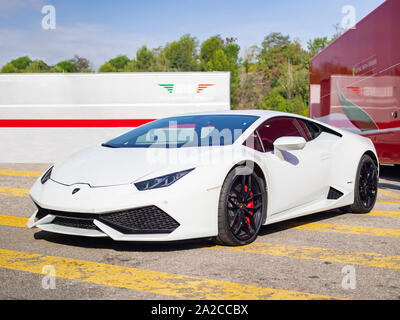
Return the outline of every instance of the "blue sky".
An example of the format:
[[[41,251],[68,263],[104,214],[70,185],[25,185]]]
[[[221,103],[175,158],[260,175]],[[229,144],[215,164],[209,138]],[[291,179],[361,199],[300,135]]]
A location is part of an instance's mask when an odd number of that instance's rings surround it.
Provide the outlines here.
[[[260,45],[264,37],[271,32],[281,32],[294,38],[298,38],[304,47],[309,39],[322,36],[330,36],[335,32],[334,25],[343,19],[342,7],[349,4],[355,7],[357,21],[379,6],[385,0],[245,0],[141,0],[116,0],[112,1],[96,0],[0,0],[0,66],[17,56],[27,55],[35,59],[42,59],[51,64],[78,54],[91,60],[95,68],[107,60],[123,53],[132,58],[138,48],[144,44],[151,48],[157,47],[177,39],[185,33],[190,33],[202,41],[213,35],[220,34],[224,37],[236,37],[243,51],[253,45]],[[41,26],[43,15],[41,10],[44,5],[53,5],[56,10],[56,30],[43,30]]]

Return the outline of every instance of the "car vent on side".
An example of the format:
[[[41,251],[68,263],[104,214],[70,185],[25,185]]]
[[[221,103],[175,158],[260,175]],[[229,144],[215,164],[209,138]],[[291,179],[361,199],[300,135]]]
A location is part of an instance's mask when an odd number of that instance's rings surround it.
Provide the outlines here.
[[[336,200],[342,197],[344,194],[340,191],[332,187],[330,187],[330,188],[327,199],[330,200]]]

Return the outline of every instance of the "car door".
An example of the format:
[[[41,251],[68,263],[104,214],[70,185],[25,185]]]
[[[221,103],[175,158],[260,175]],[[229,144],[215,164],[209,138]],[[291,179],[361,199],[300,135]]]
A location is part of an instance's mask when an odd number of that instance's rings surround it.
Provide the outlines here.
[[[314,138],[308,128],[307,123],[302,120],[291,117],[277,117],[268,120],[260,126],[257,130],[263,145],[265,153],[263,159],[266,170],[269,177],[269,185],[268,189],[269,197],[269,215],[275,215],[297,207],[305,205],[321,199],[326,198],[328,190],[329,158],[330,160],[329,147],[328,143],[320,143],[318,138]],[[307,142],[303,150],[283,151],[284,155],[284,159],[277,156],[274,151],[274,143],[277,138],[291,136],[304,137]]]

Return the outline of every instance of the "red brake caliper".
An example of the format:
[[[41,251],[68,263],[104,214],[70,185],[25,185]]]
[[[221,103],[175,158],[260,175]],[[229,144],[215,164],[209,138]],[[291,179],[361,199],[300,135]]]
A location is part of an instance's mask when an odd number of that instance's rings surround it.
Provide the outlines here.
[[[255,213],[251,210],[249,209],[254,208],[254,200],[252,200],[246,204],[246,206],[249,210],[250,214],[252,215]],[[250,220],[247,216],[246,219],[249,226],[250,224]],[[245,187],[245,192],[247,192],[248,188],[246,184]],[[251,191],[250,196],[253,196],[253,194]]]

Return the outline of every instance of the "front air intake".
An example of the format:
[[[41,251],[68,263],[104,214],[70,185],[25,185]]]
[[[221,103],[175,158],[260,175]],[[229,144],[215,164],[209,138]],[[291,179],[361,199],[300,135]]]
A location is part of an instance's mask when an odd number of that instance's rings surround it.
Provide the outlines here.
[[[98,220],[119,231],[125,234],[153,234],[157,233],[164,234],[168,234],[174,231],[180,224],[158,207],[154,206],[149,206],[147,207],[137,208],[113,213],[101,215]]]

